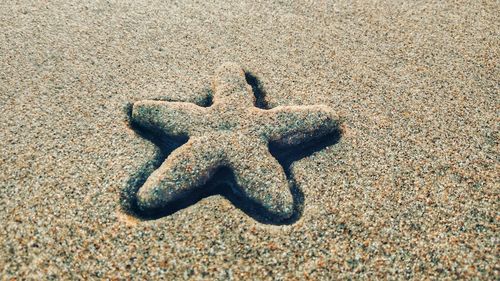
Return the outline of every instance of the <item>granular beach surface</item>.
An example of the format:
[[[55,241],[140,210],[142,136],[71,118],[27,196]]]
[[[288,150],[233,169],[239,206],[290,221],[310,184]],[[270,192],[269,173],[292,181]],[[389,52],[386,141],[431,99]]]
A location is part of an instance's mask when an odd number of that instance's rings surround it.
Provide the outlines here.
[[[498,279],[500,275],[499,256],[500,178],[499,172],[500,6],[497,1],[275,1],[256,2],[153,1],[2,1],[0,11],[0,279],[87,279],[110,278],[218,280],[317,280],[370,278],[399,279]],[[311,142],[312,148],[284,166],[302,206],[296,219],[287,223],[263,220],[228,194],[213,192],[167,213],[159,213],[153,217],[143,216],[130,208],[129,193],[163,161],[175,146],[164,147],[132,126],[130,107],[141,100],[162,100],[202,104],[215,92],[211,86],[217,68],[230,60],[243,67],[249,84],[267,107],[325,105],[339,117],[340,134],[326,145]]]

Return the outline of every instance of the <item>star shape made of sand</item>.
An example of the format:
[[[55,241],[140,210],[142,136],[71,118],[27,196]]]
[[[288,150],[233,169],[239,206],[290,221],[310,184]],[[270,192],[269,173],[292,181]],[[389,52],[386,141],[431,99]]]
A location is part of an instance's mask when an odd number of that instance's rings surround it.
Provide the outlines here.
[[[153,131],[158,130],[172,138],[190,138],[187,142],[172,152],[157,170],[152,173],[137,193],[137,206],[143,211],[160,209],[182,198],[205,184],[219,167],[228,167],[233,171],[238,190],[245,198],[259,205],[268,213],[281,220],[291,217],[294,211],[293,198],[287,178],[283,168],[271,154],[268,147],[271,141],[283,146],[299,144],[329,133],[338,129],[338,122],[335,114],[327,107],[322,105],[302,106],[280,106],[270,109],[262,109],[255,106],[255,97],[250,86],[246,81],[244,70],[235,63],[225,63],[217,71],[212,85],[214,91],[213,104],[208,107],[202,107],[192,103],[149,100],[139,101],[133,104],[132,113],[132,123]]]

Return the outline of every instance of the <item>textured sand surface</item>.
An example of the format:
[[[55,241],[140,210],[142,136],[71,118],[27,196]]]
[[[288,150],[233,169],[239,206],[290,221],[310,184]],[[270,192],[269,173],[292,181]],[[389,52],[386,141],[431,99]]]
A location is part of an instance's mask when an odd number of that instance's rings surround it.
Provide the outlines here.
[[[357,277],[423,278],[462,278],[499,279],[499,256],[499,77],[500,9],[498,1],[380,1],[272,2],[206,3],[199,1],[159,2],[149,1],[1,1],[0,11],[0,279],[19,277],[66,279],[71,278],[134,277],[190,279],[323,279]],[[122,212],[120,196],[132,176],[158,154],[158,148],[128,127],[127,105],[140,100],[157,99],[200,102],[209,91],[215,69],[226,61],[235,61],[260,80],[269,106],[325,104],[344,118],[341,141],[294,163],[289,169],[304,196],[304,211],[298,222],[282,226],[259,223],[222,196],[211,196],[171,215],[154,220],[143,221]]]

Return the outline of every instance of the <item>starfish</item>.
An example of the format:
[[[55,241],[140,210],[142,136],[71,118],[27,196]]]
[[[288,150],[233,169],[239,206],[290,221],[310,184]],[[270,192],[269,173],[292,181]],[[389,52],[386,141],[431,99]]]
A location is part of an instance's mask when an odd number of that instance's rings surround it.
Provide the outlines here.
[[[251,87],[246,81],[244,70],[235,63],[225,63],[217,71],[212,85],[214,93],[212,106],[206,107],[199,106],[193,103],[147,100],[135,102],[132,108],[132,122],[149,130],[158,130],[172,138],[188,138],[187,142],[172,152],[156,171],[152,173],[137,193],[137,205],[141,211],[154,210],[165,207],[189,194],[205,184],[220,167],[227,167],[233,171],[239,194],[256,203],[269,214],[280,220],[290,218],[294,211],[293,198],[287,178],[283,168],[271,154],[268,147],[270,142],[274,142],[281,146],[297,145],[308,141],[319,136],[328,134],[338,129],[338,121],[332,110],[323,105],[301,106],[280,106],[270,109],[262,109],[255,106],[256,100]]]

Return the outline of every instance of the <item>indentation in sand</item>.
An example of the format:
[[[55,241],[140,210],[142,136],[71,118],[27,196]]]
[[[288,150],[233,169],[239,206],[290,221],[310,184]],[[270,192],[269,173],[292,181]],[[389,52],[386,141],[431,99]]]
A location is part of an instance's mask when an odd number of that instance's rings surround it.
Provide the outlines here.
[[[338,117],[331,109],[323,105],[301,106],[281,106],[269,109],[265,97],[266,93],[257,78],[234,63],[226,63],[218,69],[213,82],[213,93],[198,105],[191,103],[154,100],[139,101],[128,107],[131,127],[141,136],[153,142],[160,148],[159,153],[130,179],[122,195],[122,204],[125,211],[142,219],[153,219],[165,216],[194,204],[205,197],[217,194],[225,196],[236,206],[260,222],[274,224],[291,224],[301,216],[304,202],[303,193],[294,182],[290,167],[293,162],[338,142],[341,136]]]

